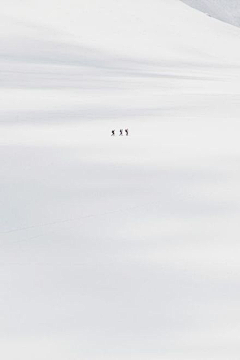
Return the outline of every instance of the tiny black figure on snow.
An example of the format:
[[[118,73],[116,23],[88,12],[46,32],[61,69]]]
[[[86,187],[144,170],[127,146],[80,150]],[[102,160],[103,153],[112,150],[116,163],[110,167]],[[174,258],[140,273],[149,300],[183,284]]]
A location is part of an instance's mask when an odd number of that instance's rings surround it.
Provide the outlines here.
[[[125,133],[127,137],[128,135],[128,129],[125,129]]]
[[[115,130],[112,130],[112,132],[111,136],[115,136]]]
[[[120,129],[120,133],[119,136],[122,136],[123,134],[123,129]]]

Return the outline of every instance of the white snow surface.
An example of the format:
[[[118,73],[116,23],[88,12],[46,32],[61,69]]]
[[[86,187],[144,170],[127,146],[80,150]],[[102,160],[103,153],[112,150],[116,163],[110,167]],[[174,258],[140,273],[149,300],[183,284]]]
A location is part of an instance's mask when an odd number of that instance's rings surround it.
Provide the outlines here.
[[[191,6],[207,14],[208,15],[220,20],[236,26],[240,26],[240,1],[238,0],[182,0],[182,1]]]
[[[0,237],[1,288],[0,309],[1,357],[5,360],[160,360],[221,360],[238,359],[240,350],[239,340],[240,324],[239,266],[240,132],[240,29],[206,16],[178,0],[87,0],[41,0],[4,0],[1,6],[0,57],[1,75],[0,90],[1,178]],[[129,128],[129,136],[118,137],[119,128]],[[111,137],[111,129],[116,129],[116,137]]]

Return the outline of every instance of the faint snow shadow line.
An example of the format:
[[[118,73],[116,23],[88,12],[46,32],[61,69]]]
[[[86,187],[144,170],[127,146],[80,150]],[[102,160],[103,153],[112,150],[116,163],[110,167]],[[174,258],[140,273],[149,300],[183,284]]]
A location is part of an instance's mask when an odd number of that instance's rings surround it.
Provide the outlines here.
[[[74,110],[44,111],[41,110],[33,111],[1,112],[1,117],[0,124],[7,124],[30,123],[36,123],[40,124],[53,123],[59,124],[68,122],[72,121],[77,122],[83,120],[93,120],[131,118],[139,118],[155,116],[163,116],[177,110],[179,111],[187,109],[183,106],[165,106],[154,108],[134,108],[100,107],[96,107],[92,106],[88,108],[77,108]]]
[[[5,235],[22,231],[68,223],[70,223],[92,218],[99,218],[118,213],[125,213],[140,209],[146,211],[147,207],[150,215],[152,206],[161,206],[160,211],[162,211],[162,216],[179,216],[180,213],[182,218],[197,217],[209,217],[217,214],[238,213],[238,203],[214,199],[203,199],[197,198],[191,196],[187,197],[182,195],[182,190],[191,189],[191,184],[193,188],[198,184],[212,184],[223,183],[229,176],[220,171],[209,170],[205,169],[203,170],[179,169],[167,167],[159,170],[152,168],[148,168],[148,178],[156,179],[156,183],[161,190],[156,193],[157,200],[149,201],[128,207],[109,210],[99,213],[92,213],[85,215],[68,218],[37,224],[15,228],[4,231],[0,231],[0,234]],[[132,183],[135,184],[136,178],[140,178],[147,171],[138,166],[127,165],[128,171],[131,171]],[[94,168],[96,172],[106,174],[101,165],[96,164]],[[65,172],[72,174],[70,167]],[[193,194],[195,190],[191,190],[188,195]],[[45,233],[42,235],[38,235],[33,238],[49,234]],[[73,169],[77,171],[75,164]],[[56,183],[52,190],[56,189]],[[79,165],[81,169],[83,165]]]

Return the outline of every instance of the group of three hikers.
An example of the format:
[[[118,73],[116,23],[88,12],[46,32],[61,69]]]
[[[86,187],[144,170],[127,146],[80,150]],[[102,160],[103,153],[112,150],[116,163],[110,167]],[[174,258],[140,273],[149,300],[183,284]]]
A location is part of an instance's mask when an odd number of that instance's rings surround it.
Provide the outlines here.
[[[123,129],[120,129],[120,131],[119,136],[123,136]],[[128,129],[125,129],[125,133],[127,137],[128,135]],[[112,130],[112,135],[110,136],[115,136],[115,130]]]

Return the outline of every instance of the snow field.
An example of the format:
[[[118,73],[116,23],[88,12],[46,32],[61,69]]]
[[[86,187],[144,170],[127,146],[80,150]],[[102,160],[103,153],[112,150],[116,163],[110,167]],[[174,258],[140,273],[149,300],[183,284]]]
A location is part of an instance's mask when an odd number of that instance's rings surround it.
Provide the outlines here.
[[[1,350],[5,360],[79,359],[98,360],[150,360],[235,359],[239,351],[239,296],[237,291],[239,279],[239,155],[240,79],[238,45],[240,34],[238,29],[211,19],[175,0],[118,2],[105,0],[101,3],[91,0],[87,2],[9,2],[4,4],[3,13],[10,17],[14,5],[15,20],[3,25],[1,53],[2,74],[0,116],[1,142],[0,161],[1,194],[0,221],[1,273]],[[129,128],[129,137],[111,137],[111,129]]]

